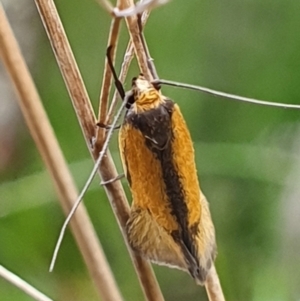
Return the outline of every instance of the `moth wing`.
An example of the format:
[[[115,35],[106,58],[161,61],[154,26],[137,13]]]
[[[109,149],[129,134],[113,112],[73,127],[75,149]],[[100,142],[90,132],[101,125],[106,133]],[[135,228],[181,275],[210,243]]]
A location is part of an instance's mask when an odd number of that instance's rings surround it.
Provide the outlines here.
[[[142,256],[149,260],[161,265],[165,265],[188,271],[188,268],[179,245],[175,242],[170,234],[154,220],[148,210],[143,209],[139,207],[132,207],[130,217],[126,226],[127,228],[128,240],[133,250],[134,250]]]
[[[170,112],[168,110],[164,105],[161,105],[156,108],[151,110],[140,113],[135,115],[133,122],[135,125],[143,135],[146,141],[146,143],[150,149],[163,150],[167,147],[170,142],[171,138],[172,128]]]
[[[201,200],[200,200],[202,207],[201,218],[198,226],[198,230],[195,237],[196,247],[198,254],[200,270],[199,284],[203,284],[209,272],[216,257],[217,251],[214,226],[211,217],[209,208],[209,204],[206,198],[201,191]]]

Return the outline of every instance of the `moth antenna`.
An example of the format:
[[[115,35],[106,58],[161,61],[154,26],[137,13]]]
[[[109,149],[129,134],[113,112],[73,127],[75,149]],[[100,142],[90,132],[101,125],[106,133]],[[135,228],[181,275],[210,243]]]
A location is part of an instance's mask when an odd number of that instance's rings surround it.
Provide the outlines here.
[[[125,174],[119,174],[119,175],[111,179],[100,183],[100,185],[104,186],[105,185],[112,183],[123,178],[124,176],[125,178]]]
[[[94,178],[101,163],[106,152],[114,130],[121,115],[125,107],[128,106],[128,98],[132,95],[128,95],[127,98],[122,84],[119,80],[113,65],[110,53],[113,46],[109,46],[107,49],[107,56],[108,64],[111,69],[114,79],[116,87],[123,101],[117,113],[114,118],[113,122],[110,127],[101,151],[97,160],[95,163],[92,171],[82,190],[73,206],[64,223],[61,229],[54,251],[51,261],[49,271],[52,272],[53,270],[62,241],[67,227],[71,219],[75,213],[84,195],[88,189]]]
[[[49,271],[52,272],[53,270],[62,241],[67,227],[72,217],[76,211],[84,195],[88,189],[91,183],[97,172],[98,168],[100,165],[106,152],[115,127],[127,103],[126,101],[123,101],[116,115],[115,115],[113,123],[108,132],[107,137],[105,141],[102,149],[90,175],[88,179],[76,201],[73,206],[64,223],[62,227],[55,247],[50,266]]]
[[[172,81],[161,79],[157,80],[155,80],[151,83],[155,85],[160,84],[161,84],[188,89],[199,91],[216,96],[225,98],[238,101],[250,103],[260,105],[266,106],[277,107],[288,109],[300,109],[300,105],[279,103],[249,98],[237,95],[227,93],[199,86]]]
[[[111,44],[107,49],[106,54],[108,64],[111,70],[113,75],[114,81],[116,88],[120,95],[122,99],[123,101],[125,97],[125,92],[122,84],[118,78],[118,77],[115,70],[112,60],[111,55],[111,51],[113,47]]]

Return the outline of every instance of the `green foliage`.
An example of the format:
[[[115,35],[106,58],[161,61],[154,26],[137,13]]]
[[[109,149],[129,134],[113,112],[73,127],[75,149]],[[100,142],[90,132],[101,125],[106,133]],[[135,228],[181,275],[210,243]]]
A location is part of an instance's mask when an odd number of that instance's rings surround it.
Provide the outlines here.
[[[299,300],[300,264],[298,252],[294,251],[300,244],[296,229],[289,227],[289,217],[285,208],[294,206],[287,193],[293,184],[289,179],[292,172],[297,175],[296,141],[299,137],[299,111],[262,107],[225,100],[190,91],[167,87],[162,91],[179,104],[186,119],[195,143],[196,157],[201,186],[208,198],[216,228],[218,244],[218,256],[216,264],[227,299],[251,301]],[[223,1],[174,1],[152,12],[145,30],[145,34],[160,77],[204,86],[240,95],[278,102],[299,103],[300,52],[299,19],[300,2],[283,0]],[[0,257],[1,263],[53,298],[61,300],[98,300],[95,292],[70,233],[64,239],[55,270],[51,275],[47,271],[55,241],[64,219],[49,179],[43,172],[44,168],[33,143],[28,138],[28,132],[23,132],[17,155],[19,159],[0,177],[5,180],[0,186]],[[80,188],[88,176],[92,165],[68,95],[43,29],[40,28],[41,35],[34,73],[37,86],[66,158]],[[98,103],[110,18],[94,1],[58,1],[57,6],[96,111]],[[103,190],[96,182],[87,195],[85,201],[119,285],[126,300],[142,300],[142,294],[121,236]],[[197,287],[187,274],[163,267],[154,267],[166,300],[205,300],[204,289]],[[31,300],[0,279],[1,300]],[[125,50],[128,35],[123,27],[118,53],[117,70]],[[130,77],[140,72],[134,66],[126,83],[126,88],[130,89]],[[115,158],[119,161],[116,144],[112,146]]]

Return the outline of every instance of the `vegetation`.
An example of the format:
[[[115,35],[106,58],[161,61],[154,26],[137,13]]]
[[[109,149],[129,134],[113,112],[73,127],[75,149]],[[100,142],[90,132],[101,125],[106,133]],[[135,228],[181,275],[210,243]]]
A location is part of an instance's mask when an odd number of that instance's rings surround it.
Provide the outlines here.
[[[264,107],[225,100],[192,91],[163,86],[163,92],[179,104],[189,126],[195,145],[197,166],[202,188],[209,201],[217,232],[218,254],[216,265],[227,300],[239,301],[298,300],[300,295],[299,226],[300,199],[299,182],[299,111]],[[298,32],[300,24],[299,12],[300,4],[296,1],[240,1],[220,2],[191,0],[187,3],[174,0],[152,12],[145,29],[145,35],[160,78],[200,85],[231,93],[277,102],[299,103],[300,51],[300,38]],[[0,259],[1,263],[53,298],[58,300],[99,300],[70,232],[65,236],[54,273],[47,273],[54,246],[64,218],[49,177],[26,127],[21,123],[14,159],[0,174]],[[37,55],[32,71],[42,100],[79,188],[83,186],[93,165],[87,150],[64,84],[43,28],[39,23],[39,40],[36,45]],[[92,1],[73,0],[67,1],[58,0],[56,3],[95,109],[97,109],[110,21],[110,16]],[[104,191],[97,178],[85,197],[85,202],[125,300],[144,300],[122,238]],[[155,272],[166,300],[205,300],[205,290],[196,285],[188,275],[176,270],[154,266]],[[0,280],[1,300],[32,300],[5,281]],[[116,66],[120,66],[128,38],[127,30],[122,29]],[[110,147],[120,173],[121,168],[116,138]],[[126,89],[130,89],[131,78],[139,72],[134,63],[125,84]],[[127,183],[123,181],[130,199]]]

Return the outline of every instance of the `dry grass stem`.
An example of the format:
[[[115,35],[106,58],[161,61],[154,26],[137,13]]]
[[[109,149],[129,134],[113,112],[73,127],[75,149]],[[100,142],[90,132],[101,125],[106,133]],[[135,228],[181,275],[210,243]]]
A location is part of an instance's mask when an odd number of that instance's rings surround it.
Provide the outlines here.
[[[101,87],[99,107],[98,120],[99,123],[104,124],[107,119],[107,112],[109,92],[110,91],[112,75],[111,71],[106,60],[104,69],[102,85]],[[114,62],[117,45],[118,36],[120,25],[121,19],[117,17],[112,19],[110,31],[107,46],[112,46],[111,56],[112,62]],[[129,9],[140,9],[140,12],[144,11],[143,16],[144,24],[145,24],[147,17],[148,19],[149,14],[145,9],[150,6],[160,5],[161,0],[151,0],[149,1],[143,1],[138,5]],[[97,143],[103,143],[104,135],[104,130],[99,129],[97,135]],[[121,6],[120,5],[120,0],[117,1],[117,7]],[[131,15],[136,14],[136,12],[131,12]],[[125,77],[127,73],[126,70]]]
[[[94,132],[96,121],[92,111],[90,103],[83,83],[70,48],[55,7],[53,1],[36,0],[36,2],[46,29],[62,73],[73,103],[75,110],[83,131],[88,147],[90,147],[90,143],[94,137]],[[149,301],[162,301],[163,297],[156,280],[150,264],[134,254],[129,246],[127,246],[136,269],[143,290],[146,297]],[[124,193],[122,185],[118,181],[105,186],[106,191],[110,202],[125,239],[126,240],[125,226],[129,215],[129,206]],[[100,173],[103,181],[116,177],[117,173],[109,152],[108,151],[100,167]],[[101,150],[96,144],[92,152],[94,159],[97,159]],[[77,199],[74,196],[73,200]]]
[[[210,301],[221,301],[225,300],[220,283],[219,278],[214,265],[213,265],[212,269],[205,285],[208,297]],[[133,49],[134,51],[132,40],[130,40],[127,47],[124,58],[119,78],[121,82],[124,82],[131,61],[133,57]],[[148,69],[149,67],[153,79],[159,79],[156,71],[155,65],[152,60],[147,44],[146,40],[143,34],[139,28],[141,41],[143,46],[143,50],[146,56],[148,64]],[[109,112],[107,118],[107,123],[110,123],[115,107],[117,99],[117,91],[115,91],[114,95]],[[148,11],[145,11],[142,17],[141,22],[141,27],[145,24],[149,15]]]
[[[62,24],[58,14],[53,0],[35,0],[38,9],[50,41],[55,55],[65,81],[70,96],[74,103],[73,104],[75,110],[85,138],[90,139],[95,136],[95,127],[96,121],[94,113],[84,84],[76,62]],[[91,140],[87,141],[91,146]]]
[[[117,181],[112,183],[105,185],[105,189],[121,229],[129,252],[135,268],[137,274],[143,291],[145,296],[148,301],[163,301],[164,299],[154,274],[150,263],[144,260],[133,252],[127,241],[125,228],[129,215],[129,205],[124,192],[123,187],[120,181]],[[110,154],[108,151],[107,155],[103,159],[101,166],[101,176],[104,181],[115,178],[118,175]]]
[[[109,94],[111,86],[112,73],[106,58],[106,61],[104,69],[103,78],[100,95],[99,111],[98,118],[98,122],[102,123],[102,125],[105,121],[107,113],[108,102]],[[121,19],[117,18],[113,18],[112,20],[108,41],[107,46],[112,46],[112,49],[110,53],[111,55],[112,62],[114,62],[117,45],[117,40],[120,24]]]
[[[158,76],[155,65],[151,56],[149,50],[147,43],[142,30],[144,29],[142,28],[140,30],[140,36],[141,40],[144,50],[144,51],[146,55],[148,67],[152,77],[152,80],[158,80],[159,77]],[[143,26],[143,18],[141,21],[141,27],[144,27]]]
[[[133,44],[129,41],[124,57],[120,72],[119,77],[118,77],[121,83],[124,83],[131,62],[133,58],[134,53],[134,49]],[[118,100],[119,96],[119,94],[117,90],[115,90],[112,99],[110,107],[106,117],[105,124],[111,124],[112,119],[114,115]]]
[[[99,106],[98,119],[99,124],[105,124],[109,99],[109,95],[111,87],[112,73],[106,58],[101,89],[100,96]],[[117,45],[118,36],[120,25],[121,18],[112,18],[111,26],[107,45],[113,47],[110,53],[112,61],[114,62]],[[105,128],[98,127],[96,134],[95,145],[96,143],[101,150],[105,137]]]
[[[134,49],[133,44],[131,40],[129,40],[125,53],[119,76],[120,83],[124,83],[125,80],[128,72],[129,67],[134,55]],[[112,120],[115,109],[117,104],[118,96],[119,96],[118,91],[115,90],[108,113],[106,119],[105,124],[110,124]],[[150,14],[149,11],[144,11],[142,15],[141,22],[142,20],[142,26],[144,26],[145,25]]]
[[[31,77],[12,32],[1,6],[0,7],[0,45],[1,55],[19,97],[19,103],[27,124],[44,161],[50,173],[58,194],[65,213],[69,212],[78,194],[66,163],[41,102]],[[73,233],[91,276],[95,283],[99,293],[103,300],[111,301],[122,300],[114,279],[106,260],[105,256],[86,212],[83,206],[80,206],[71,223]]]
[[[14,274],[5,268],[1,265],[0,266],[0,276],[24,292],[35,300],[38,301],[52,301],[52,299],[51,299],[45,295],[29,284],[18,276]]]
[[[217,272],[214,264],[213,264],[205,284],[205,286],[209,300],[210,301],[225,301],[225,298],[222,289]]]
[[[219,279],[213,264],[212,270],[205,285],[209,300],[212,301],[221,301],[225,300],[223,294]],[[134,47],[133,40],[131,39],[128,44],[124,57],[119,77],[119,79],[122,83],[124,82],[131,62],[133,57]],[[152,60],[146,41],[140,27],[138,32],[140,37],[141,44],[143,48],[143,52],[147,59],[147,67],[151,74],[153,79],[158,79],[158,77],[155,66]],[[117,100],[118,91],[115,91],[107,117],[105,124],[110,124],[114,113]],[[144,26],[149,16],[149,12],[145,11],[142,16],[141,21],[141,26]],[[133,28],[132,27],[128,27],[129,31]],[[131,33],[131,37],[133,36]]]
[[[135,54],[137,58],[138,64],[142,73],[143,73],[147,80],[151,81],[152,77],[149,71],[147,62],[147,58],[144,50],[143,45],[141,40],[140,31],[137,20],[137,16],[130,16],[126,18],[126,22],[128,30],[129,31],[131,40],[134,46]],[[126,9],[133,6],[134,4],[133,0],[120,0],[120,8],[122,9]]]
[[[19,96],[20,105],[31,133],[55,184],[65,213],[69,212],[78,194],[52,129],[40,101],[39,97],[5,17],[4,12],[0,11],[0,48],[2,56]],[[97,143],[91,148],[94,139],[96,135],[96,119],[85,87],[55,6],[52,0],[35,0],[72,101],[78,119],[88,147],[95,161],[101,150],[101,143]],[[103,300],[112,301],[121,301],[122,299],[93,228],[83,206],[80,205],[71,222],[72,231],[81,251],[89,271]],[[120,181],[115,181],[104,186],[111,205],[122,232],[147,301],[164,301],[163,297],[153,272],[151,265],[133,252],[127,242],[125,228],[129,215],[129,207]],[[127,72],[134,50],[142,73],[149,80],[153,79],[148,67],[146,44],[142,40],[136,16],[129,16],[126,21],[132,44],[128,46],[121,73],[121,80],[123,81]],[[111,109],[108,118],[106,116],[111,79],[110,69],[106,66],[104,73],[101,95],[101,106],[99,112],[99,121],[110,119]],[[222,292],[217,274],[214,267],[206,283],[206,287],[210,301],[221,301],[225,300]],[[99,169],[102,180],[106,181],[117,176],[117,172],[108,150]],[[112,24],[110,36],[108,44],[116,46],[120,19],[115,19]],[[120,11],[134,6],[133,0],[120,0]],[[111,13],[112,7],[108,1],[101,0],[102,5]],[[153,0],[152,4],[161,2]]]

